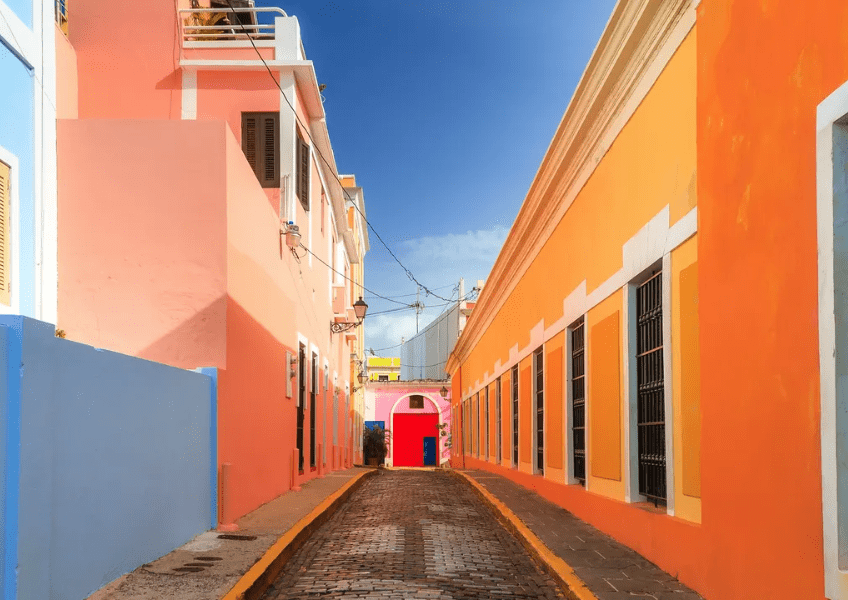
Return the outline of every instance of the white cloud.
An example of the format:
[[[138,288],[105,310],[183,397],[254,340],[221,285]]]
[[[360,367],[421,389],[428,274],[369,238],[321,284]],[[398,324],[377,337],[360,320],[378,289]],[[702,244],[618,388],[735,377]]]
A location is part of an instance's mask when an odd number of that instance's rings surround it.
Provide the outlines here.
[[[460,278],[465,278],[465,289],[466,295],[479,279],[486,279],[508,233],[508,228],[497,226],[491,229],[419,237],[404,241],[397,248],[398,257],[412,272],[418,281],[432,289],[458,283]],[[378,314],[366,318],[366,347],[382,348],[399,344],[402,337],[409,339],[416,334],[414,311],[410,310],[396,313]],[[366,285],[375,291],[392,290],[398,289],[398,279],[407,280],[400,268],[376,269],[371,271],[366,264]],[[420,301],[427,307],[419,317],[419,330],[423,330],[444,309],[443,300],[422,293]],[[369,310],[372,314],[398,306],[378,299]],[[446,298],[450,296],[451,291],[450,287],[435,292]],[[400,355],[398,348],[384,352],[383,355]],[[414,284],[410,283],[404,293],[415,290]],[[415,300],[413,296],[402,300],[409,303]]]

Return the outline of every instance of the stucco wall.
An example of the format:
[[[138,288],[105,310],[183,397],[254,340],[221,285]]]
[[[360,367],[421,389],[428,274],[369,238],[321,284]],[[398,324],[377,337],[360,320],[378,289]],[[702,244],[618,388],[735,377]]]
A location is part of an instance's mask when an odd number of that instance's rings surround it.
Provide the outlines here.
[[[6,336],[5,353],[14,363],[4,384],[7,430],[16,431],[13,412],[20,409],[20,457],[6,456],[7,463],[19,461],[19,520],[6,510],[5,527],[17,526],[17,544],[5,547],[6,559],[16,552],[18,598],[82,598],[117,577],[176,548],[212,525],[214,516],[214,478],[210,466],[214,458],[214,378],[56,338],[53,325],[20,317],[0,317],[0,327]]]

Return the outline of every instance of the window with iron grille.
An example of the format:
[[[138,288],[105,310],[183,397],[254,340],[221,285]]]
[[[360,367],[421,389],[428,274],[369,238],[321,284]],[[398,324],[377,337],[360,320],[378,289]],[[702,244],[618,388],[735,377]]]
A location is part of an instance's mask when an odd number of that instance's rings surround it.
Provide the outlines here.
[[[666,503],[666,467],[664,405],[663,325],[662,304],[662,273],[658,272],[637,288],[637,381],[638,385],[637,410],[639,492],[655,503]]]
[[[489,452],[489,442],[490,444],[489,435],[490,418],[489,411],[489,390],[488,385],[485,390],[485,404],[484,408],[485,420],[484,437],[485,441],[484,452],[484,457],[488,460]]]
[[[310,403],[309,407],[310,417],[310,467],[316,467],[316,401],[318,386],[318,357],[316,353],[312,353],[311,372]]]
[[[475,454],[479,459],[481,446],[480,427],[481,423],[480,406],[480,396],[479,392],[475,395],[474,404],[474,409],[475,429],[476,433],[475,438]]]
[[[303,473],[304,461],[304,434],[303,430],[304,424],[304,409],[306,401],[306,354],[304,345],[300,343],[299,350],[299,393],[296,420],[297,424],[296,437],[296,443],[299,454],[298,461],[298,470]]]
[[[501,378],[498,378],[496,382],[495,414],[496,428],[496,442],[495,446],[496,460],[497,464],[501,462],[502,444],[502,429],[501,406],[502,395],[501,386]]]
[[[409,397],[409,409],[424,409],[424,397],[421,395],[413,395]]]
[[[543,348],[541,347],[534,352],[535,376],[535,405],[536,471],[540,474],[544,473],[544,365]]]
[[[279,112],[248,112],[242,114],[242,147],[246,158],[262,187],[271,188],[280,186]]]
[[[297,146],[297,165],[296,194],[304,210],[310,211],[309,196],[310,172],[310,146],[302,138],[298,130],[296,138]]]
[[[512,461],[513,467],[517,468],[519,455],[519,398],[518,375],[518,364],[512,367],[512,377],[511,379],[512,393]]]
[[[585,484],[585,390],[585,344],[584,337],[585,327],[582,318],[571,330],[572,347],[571,351],[572,421],[573,471],[575,479],[579,480],[581,484]]]

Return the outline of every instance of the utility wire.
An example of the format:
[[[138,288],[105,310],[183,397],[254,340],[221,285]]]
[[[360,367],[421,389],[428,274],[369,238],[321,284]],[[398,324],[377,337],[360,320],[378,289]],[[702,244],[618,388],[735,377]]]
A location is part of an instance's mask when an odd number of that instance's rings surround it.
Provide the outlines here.
[[[331,270],[373,296],[407,307],[408,305],[404,303],[381,295],[367,288],[360,283],[355,281],[343,273],[338,271],[301,243],[300,246],[302,248]]]
[[[318,148],[307,126],[302,122],[295,109],[287,97],[280,84],[262,55],[244,24],[238,17],[230,0],[226,0],[231,12],[245,34],[251,45],[277,87],[286,103],[291,110],[296,120],[301,126],[312,143],[314,149],[318,155],[327,166],[331,174],[341,187],[343,193],[367,225],[393,258],[404,271],[408,277],[412,281],[427,294],[448,302],[448,299],[436,294],[417,280],[413,274],[398,258],[379,234],[347,192],[337,174],[323,154]]]

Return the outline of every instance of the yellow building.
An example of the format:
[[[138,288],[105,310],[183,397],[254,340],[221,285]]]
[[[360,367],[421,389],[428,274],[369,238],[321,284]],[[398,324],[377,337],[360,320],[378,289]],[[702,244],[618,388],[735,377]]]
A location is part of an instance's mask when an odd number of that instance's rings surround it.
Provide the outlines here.
[[[390,358],[374,357],[367,358],[367,373],[369,381],[400,381],[401,362],[399,357]]]

